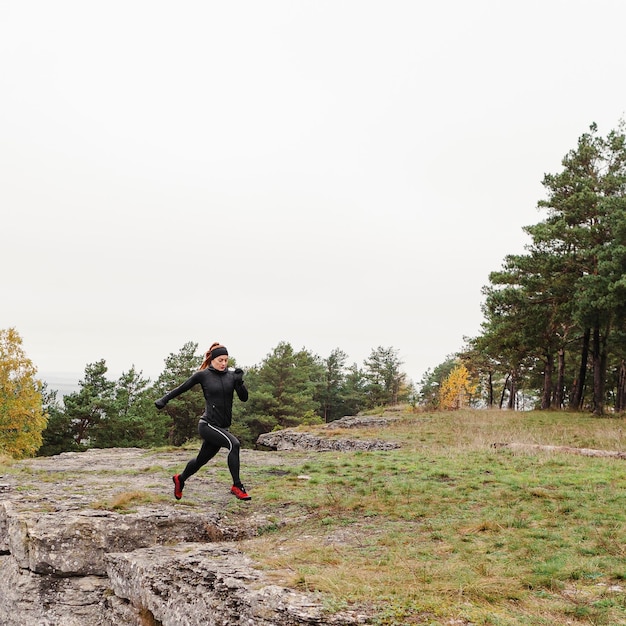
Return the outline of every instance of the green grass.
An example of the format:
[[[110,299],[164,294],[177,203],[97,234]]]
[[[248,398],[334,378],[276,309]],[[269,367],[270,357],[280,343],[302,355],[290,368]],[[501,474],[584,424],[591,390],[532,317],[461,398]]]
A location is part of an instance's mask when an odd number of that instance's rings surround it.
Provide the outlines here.
[[[401,449],[382,452],[322,453],[296,468],[246,468],[255,502],[270,504],[277,510],[301,510],[302,520],[287,526],[269,525],[259,536],[240,545],[278,582],[305,590],[322,592],[330,606],[362,606],[376,615],[376,625],[472,623],[501,625],[626,624],[626,461],[569,454],[523,453],[493,447],[491,443],[520,442],[622,450],[624,419],[601,419],[575,414],[541,412],[521,413],[464,411],[453,413],[407,415],[401,422],[381,430],[350,431],[350,437],[377,437],[401,442]]]

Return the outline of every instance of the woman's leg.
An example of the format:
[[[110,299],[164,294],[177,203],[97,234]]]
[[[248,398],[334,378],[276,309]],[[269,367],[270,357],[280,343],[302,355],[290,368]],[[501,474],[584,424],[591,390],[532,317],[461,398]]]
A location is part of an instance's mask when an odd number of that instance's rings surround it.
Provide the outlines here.
[[[197,457],[189,461],[182,474],[174,476],[176,498],[181,499],[185,480],[195,473],[204,465],[217,454],[220,448],[224,447],[229,451],[227,461],[234,485],[245,495],[245,499],[249,499],[240,480],[240,441],[228,431],[200,421],[199,428],[199,433],[203,439],[203,444]]]
[[[217,446],[227,448],[229,451],[227,459],[227,463],[233,480],[233,484],[238,486],[241,485],[240,476],[240,443],[238,439],[227,430],[203,423],[200,428],[201,430],[201,435],[205,441]]]
[[[194,474],[203,466],[217,454],[221,447],[220,445],[204,440],[201,448],[196,458],[189,461],[184,470],[179,476],[181,483],[184,483],[188,478]]]
[[[233,484],[239,487],[243,487],[240,478],[240,443],[238,439],[231,434],[228,433],[231,444],[230,450],[227,459],[228,466],[233,480]]]
[[[181,474],[177,474],[172,477],[174,484],[174,492],[175,498],[179,500],[182,498],[185,481],[216,455],[223,445],[223,441],[217,441],[214,433],[211,431],[206,423],[201,421],[199,424],[198,431],[203,440],[201,448],[196,458],[189,461]]]
[[[226,432],[227,435],[231,443],[228,459],[228,465],[233,481],[233,486],[231,487],[231,491],[239,500],[250,500],[251,498],[247,493],[240,479],[239,473],[240,471],[240,441],[230,433]]]

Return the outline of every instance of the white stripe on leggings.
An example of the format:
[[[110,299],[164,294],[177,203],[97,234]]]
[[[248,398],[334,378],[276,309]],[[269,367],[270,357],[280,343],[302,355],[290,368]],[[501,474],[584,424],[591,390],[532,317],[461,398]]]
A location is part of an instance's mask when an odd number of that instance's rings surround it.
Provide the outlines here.
[[[207,423],[207,426],[212,429],[216,431],[223,436],[227,440],[229,448],[229,452],[232,451],[232,443],[230,439],[219,429],[210,424]]]

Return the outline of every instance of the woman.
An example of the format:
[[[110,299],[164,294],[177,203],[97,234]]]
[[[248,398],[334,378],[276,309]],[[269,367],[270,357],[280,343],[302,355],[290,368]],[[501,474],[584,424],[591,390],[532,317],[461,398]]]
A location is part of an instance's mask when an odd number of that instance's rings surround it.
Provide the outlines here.
[[[172,477],[175,486],[174,493],[176,499],[181,499],[185,481],[216,455],[222,447],[229,449],[227,461],[233,482],[231,492],[241,500],[251,500],[240,480],[240,441],[227,430],[231,426],[233,395],[235,391],[242,402],[248,401],[248,392],[243,381],[243,370],[238,368],[233,371],[228,369],[228,352],[226,347],[216,342],[208,350],[199,371],[195,372],[188,380],[155,402],[157,409],[163,409],[170,400],[189,390],[197,384],[201,385],[206,403],[204,412],[199,421],[198,431],[203,443],[198,456],[188,462],[183,472]]]

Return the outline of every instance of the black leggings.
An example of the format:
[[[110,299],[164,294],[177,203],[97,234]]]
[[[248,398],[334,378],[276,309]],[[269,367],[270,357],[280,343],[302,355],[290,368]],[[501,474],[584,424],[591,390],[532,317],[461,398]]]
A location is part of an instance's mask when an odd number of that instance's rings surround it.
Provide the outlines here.
[[[221,448],[229,448],[229,453],[227,459],[228,466],[233,480],[233,484],[240,485],[240,443],[238,439],[227,430],[207,424],[206,422],[201,420],[198,427],[198,431],[203,440],[202,446],[196,458],[189,461],[186,466],[181,476],[183,482],[197,471],[216,455]]]

